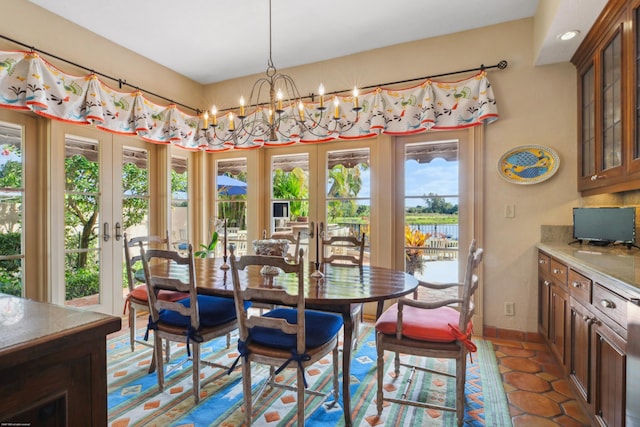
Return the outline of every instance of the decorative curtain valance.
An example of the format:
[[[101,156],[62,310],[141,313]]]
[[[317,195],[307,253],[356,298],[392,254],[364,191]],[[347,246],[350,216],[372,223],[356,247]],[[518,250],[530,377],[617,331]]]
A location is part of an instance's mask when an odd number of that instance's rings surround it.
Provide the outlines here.
[[[173,105],[160,106],[145,98],[140,91],[122,92],[110,88],[95,75],[77,76],[66,74],[44,60],[35,52],[9,51],[0,53],[0,107],[32,111],[48,118],[78,124],[93,124],[102,130],[125,135],[136,135],[149,142],[165,144],[171,143],[188,150],[224,151],[235,148],[255,148],[263,146],[286,145],[298,142],[315,143],[332,140],[369,138],[381,133],[393,135],[407,135],[431,130],[457,129],[493,122],[498,116],[496,103],[491,86],[484,71],[466,79],[455,82],[440,82],[429,80],[411,88],[393,90],[378,88],[359,96],[361,108],[354,125],[335,132],[318,133],[299,132],[295,138],[277,141],[246,140],[233,143],[216,140],[211,132],[203,130],[203,121],[200,117],[186,114]],[[352,111],[352,99],[351,95],[338,98],[342,124],[355,121],[356,113]],[[228,126],[226,115],[217,118],[219,132],[223,132]],[[288,113],[295,114],[295,106],[285,106]],[[263,109],[248,114],[265,114]],[[332,120],[330,114],[321,120]]]

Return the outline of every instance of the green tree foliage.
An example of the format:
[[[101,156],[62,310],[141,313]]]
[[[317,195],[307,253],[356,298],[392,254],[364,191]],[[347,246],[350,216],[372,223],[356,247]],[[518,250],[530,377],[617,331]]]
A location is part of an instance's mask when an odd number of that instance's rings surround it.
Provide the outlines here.
[[[329,184],[328,197],[340,199],[357,197],[362,188],[362,181],[361,172],[368,168],[367,164],[362,163],[350,168],[340,164],[335,165],[329,172]],[[342,201],[344,200],[333,200],[328,203],[328,215],[331,220],[341,217],[349,217],[362,216],[362,206],[359,207],[354,200]]]
[[[123,188],[127,190],[123,202],[123,225],[125,229],[141,223],[147,213],[148,203],[147,199],[148,193],[148,177],[147,170],[139,167],[132,163],[123,164],[122,178],[123,184]],[[184,180],[184,190],[179,191],[186,191],[186,174],[179,179]],[[172,188],[174,183],[172,179]],[[180,177],[180,174],[175,174]],[[173,178],[174,171],[172,171]]]
[[[290,200],[290,209],[292,218],[296,218],[300,216],[308,216],[308,202],[305,200],[308,196],[308,174],[301,168],[298,167],[289,172],[281,170],[276,170],[273,179],[273,195],[274,199],[281,199]]]
[[[433,213],[453,215],[458,215],[458,205],[446,201],[445,198],[433,193],[430,193],[422,197],[425,202],[425,206],[408,207],[406,212],[410,214]]]

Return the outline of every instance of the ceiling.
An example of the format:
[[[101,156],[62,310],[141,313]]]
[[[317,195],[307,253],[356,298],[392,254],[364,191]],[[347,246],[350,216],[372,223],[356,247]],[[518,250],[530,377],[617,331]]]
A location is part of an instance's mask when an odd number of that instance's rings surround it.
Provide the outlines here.
[[[202,84],[265,72],[269,55],[269,0],[222,1],[202,0],[67,0],[61,1],[29,0],[45,9]],[[295,0],[272,0],[272,58],[275,66],[280,69],[306,64],[398,44],[534,16],[539,0],[393,0],[324,0],[315,2]],[[536,65],[568,61],[607,0],[540,0],[554,6],[541,50],[536,59]],[[557,38],[557,34],[570,29],[581,29],[579,38],[563,44]]]

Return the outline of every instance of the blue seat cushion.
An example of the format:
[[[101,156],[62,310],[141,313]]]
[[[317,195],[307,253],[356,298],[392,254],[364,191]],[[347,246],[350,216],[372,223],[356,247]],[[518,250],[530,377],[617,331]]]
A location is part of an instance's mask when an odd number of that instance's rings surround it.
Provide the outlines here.
[[[305,345],[307,349],[320,346],[330,341],[339,331],[343,324],[342,316],[330,313],[315,311],[305,311]],[[288,334],[276,329],[256,326],[249,331],[251,341],[261,344],[277,348],[287,349],[296,347],[296,335]],[[281,318],[292,324],[297,324],[297,310],[289,308],[278,308],[264,314],[265,317],[277,318]]]
[[[197,295],[199,311],[200,323],[201,327],[211,327],[223,324],[232,321],[236,318],[236,313],[234,299],[221,297],[202,295]],[[189,317],[168,309],[164,309],[159,312],[160,321],[172,325],[187,328],[191,323]],[[186,298],[176,301],[186,307],[190,307],[190,298]],[[251,303],[246,303],[245,308],[249,307]]]

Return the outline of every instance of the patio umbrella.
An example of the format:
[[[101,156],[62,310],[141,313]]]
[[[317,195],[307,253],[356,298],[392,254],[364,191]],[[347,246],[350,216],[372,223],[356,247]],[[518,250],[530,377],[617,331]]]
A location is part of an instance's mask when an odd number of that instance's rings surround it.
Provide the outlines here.
[[[242,195],[247,193],[247,184],[244,182],[230,177],[225,175],[218,175],[216,180],[217,184],[218,193],[222,195],[226,195],[230,196],[235,195]]]

